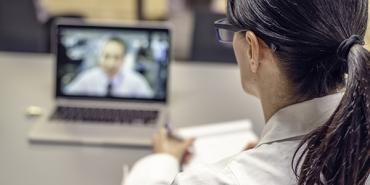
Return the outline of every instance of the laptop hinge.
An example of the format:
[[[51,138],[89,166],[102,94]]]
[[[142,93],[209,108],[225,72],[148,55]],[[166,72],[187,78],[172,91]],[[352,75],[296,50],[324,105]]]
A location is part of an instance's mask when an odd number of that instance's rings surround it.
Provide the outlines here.
[[[71,99],[60,98],[57,98],[56,101],[57,106],[66,106],[79,107],[100,108],[105,108],[132,109],[161,109],[166,107],[167,106],[163,103],[155,103],[149,102],[151,103],[145,102],[137,102],[117,101],[112,101],[92,100]]]

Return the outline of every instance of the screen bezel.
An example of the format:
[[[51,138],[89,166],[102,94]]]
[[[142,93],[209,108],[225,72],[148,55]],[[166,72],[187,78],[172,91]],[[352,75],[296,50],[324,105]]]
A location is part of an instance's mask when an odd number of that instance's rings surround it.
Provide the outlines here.
[[[52,38],[54,47],[53,52],[55,55],[56,64],[55,65],[55,97],[58,99],[62,98],[65,99],[91,100],[110,101],[134,102],[153,103],[160,103],[164,104],[168,102],[169,90],[170,66],[172,58],[171,51],[172,46],[171,35],[170,29],[165,25],[160,24],[152,26],[153,25],[145,25],[141,24],[133,25],[115,25],[95,24],[91,24],[83,22],[73,22],[69,23],[61,22],[57,22],[54,26]],[[166,94],[164,98],[138,98],[116,97],[87,96],[75,95],[67,95],[62,92],[61,87],[61,80],[58,74],[58,70],[63,64],[62,57],[59,53],[60,48],[60,34],[63,29],[72,29],[101,30],[118,30],[136,31],[159,32],[164,32],[168,35],[169,41],[168,58],[168,62],[166,66],[167,76],[164,86]]]

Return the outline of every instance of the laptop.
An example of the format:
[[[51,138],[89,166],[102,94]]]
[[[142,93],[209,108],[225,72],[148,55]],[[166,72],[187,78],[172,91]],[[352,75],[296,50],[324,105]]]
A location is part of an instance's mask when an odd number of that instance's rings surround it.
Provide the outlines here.
[[[42,121],[36,123],[29,133],[29,140],[35,142],[50,142],[84,144],[150,146],[152,135],[166,120],[166,108],[168,97],[168,87],[171,40],[169,30],[166,26],[136,24],[124,25],[109,25],[75,22],[61,21],[55,25],[53,37],[56,60],[55,75],[55,106]]]

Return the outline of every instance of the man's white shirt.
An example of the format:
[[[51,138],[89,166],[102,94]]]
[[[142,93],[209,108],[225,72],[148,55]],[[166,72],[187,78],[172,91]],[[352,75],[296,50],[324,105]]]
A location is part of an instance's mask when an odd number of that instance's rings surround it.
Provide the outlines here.
[[[117,97],[142,98],[150,98],[154,95],[152,90],[144,78],[139,74],[133,71],[127,71],[121,72],[117,74],[110,80],[105,73],[100,67],[96,67],[86,71],[77,76],[65,89],[65,94],[77,95],[100,96],[106,96],[108,84],[111,83],[112,85],[111,95]]]

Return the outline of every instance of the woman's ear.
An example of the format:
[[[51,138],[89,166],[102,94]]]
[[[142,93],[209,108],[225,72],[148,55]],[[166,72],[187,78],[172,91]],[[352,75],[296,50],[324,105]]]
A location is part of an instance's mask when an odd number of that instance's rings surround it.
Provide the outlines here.
[[[249,47],[248,48],[248,57],[250,68],[253,73],[256,73],[260,64],[260,44],[258,38],[253,32],[249,31],[247,31],[245,37]]]

